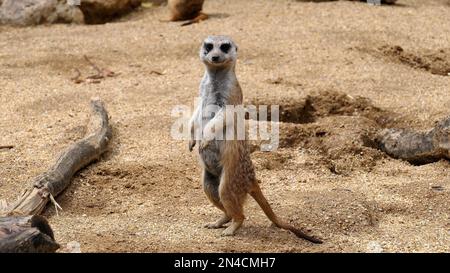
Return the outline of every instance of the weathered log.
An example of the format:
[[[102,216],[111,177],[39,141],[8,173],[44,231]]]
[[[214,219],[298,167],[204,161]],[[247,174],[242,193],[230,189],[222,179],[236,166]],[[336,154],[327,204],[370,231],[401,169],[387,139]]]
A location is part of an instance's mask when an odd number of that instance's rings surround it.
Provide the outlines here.
[[[53,232],[45,218],[40,216],[34,215],[36,216],[14,217],[4,217],[0,218],[0,253],[12,253],[10,252],[19,253],[54,252],[60,247],[54,240]]]
[[[59,206],[53,198],[59,194],[70,185],[73,175],[78,171],[100,157],[106,151],[107,145],[112,135],[107,112],[102,102],[98,99],[92,99],[91,103],[92,115],[89,123],[87,127],[87,132],[85,137],[67,148],[58,158],[54,164],[44,173],[36,177],[33,181],[30,188],[26,190],[17,201],[9,205],[4,200],[0,200],[0,252],[53,252],[60,247],[55,241],[53,236],[53,232],[45,218],[37,215],[43,211],[49,199],[55,204],[56,213]]]
[[[406,160],[414,164],[423,164],[437,161],[445,158],[450,159],[450,116],[448,118],[440,122],[432,129],[425,132],[418,132],[408,129],[385,129],[379,132],[376,138],[376,140],[381,150],[385,152],[392,157]]]
[[[108,118],[108,114],[102,102],[98,99],[91,100],[92,115],[93,114],[87,127],[88,128],[86,136],[69,147],[59,156],[55,163],[49,170],[35,178],[30,189],[27,189],[17,201],[2,209],[0,205],[0,216],[14,216],[35,215],[40,213],[44,208],[49,200],[59,194],[68,187],[74,174],[81,169],[100,157],[106,149],[112,134]]]

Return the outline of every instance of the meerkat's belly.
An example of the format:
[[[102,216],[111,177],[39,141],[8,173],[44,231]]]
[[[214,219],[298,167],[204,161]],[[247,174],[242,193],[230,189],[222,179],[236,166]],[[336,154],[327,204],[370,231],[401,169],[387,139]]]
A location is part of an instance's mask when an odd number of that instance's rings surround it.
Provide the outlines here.
[[[216,176],[220,176],[220,175],[222,171],[222,167],[220,162],[221,160],[221,147],[223,143],[223,140],[214,140],[209,142],[207,146],[200,149],[199,148],[200,157],[204,165],[206,170],[210,173]]]

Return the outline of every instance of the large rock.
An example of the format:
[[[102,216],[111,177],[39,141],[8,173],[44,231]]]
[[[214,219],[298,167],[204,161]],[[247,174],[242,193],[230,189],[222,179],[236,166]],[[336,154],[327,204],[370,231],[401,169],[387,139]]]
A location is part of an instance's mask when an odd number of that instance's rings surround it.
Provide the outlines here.
[[[103,23],[107,22],[119,16],[129,12],[135,8],[141,5],[142,0],[81,0],[81,4],[80,8],[85,16],[85,22],[90,24]]]
[[[81,23],[84,21],[82,12],[75,6],[71,6],[67,5],[66,0],[0,0],[0,23],[4,24],[19,25],[23,26],[28,25],[33,25],[45,23]]]
[[[119,16],[129,12],[141,4],[142,0],[0,0],[0,24],[20,25],[21,26],[49,23],[105,23]]]

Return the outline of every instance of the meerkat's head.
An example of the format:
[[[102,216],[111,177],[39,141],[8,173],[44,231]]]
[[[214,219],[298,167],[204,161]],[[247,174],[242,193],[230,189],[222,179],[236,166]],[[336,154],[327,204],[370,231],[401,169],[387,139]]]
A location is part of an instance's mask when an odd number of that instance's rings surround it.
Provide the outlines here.
[[[200,58],[204,64],[208,67],[213,68],[222,68],[231,67],[235,64],[237,57],[237,52],[238,48],[231,38],[226,36],[208,36],[204,41],[200,49]]]

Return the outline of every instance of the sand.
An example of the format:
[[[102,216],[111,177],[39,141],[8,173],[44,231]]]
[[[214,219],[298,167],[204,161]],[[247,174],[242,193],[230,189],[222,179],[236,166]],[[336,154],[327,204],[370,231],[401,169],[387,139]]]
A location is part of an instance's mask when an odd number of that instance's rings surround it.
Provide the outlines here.
[[[57,200],[64,210],[58,217],[51,205],[44,212],[54,230],[56,239],[63,246],[72,241],[79,241],[82,252],[372,252],[450,252],[450,163],[446,160],[418,166],[388,157],[370,144],[370,135],[378,129],[393,126],[425,130],[450,114],[450,77],[442,74],[450,60],[450,7],[446,1],[399,0],[397,6],[374,7],[363,3],[342,1],[322,3],[258,0],[237,1],[206,1],[204,11],[213,15],[210,20],[183,28],[177,23],[163,23],[158,20],[167,18],[167,7],[144,8],[115,22],[102,25],[55,25],[20,28],[0,26],[0,145],[14,145],[13,149],[0,149],[0,199],[14,200],[33,177],[44,171],[64,147],[83,136],[91,97],[98,96],[104,100],[110,113],[114,135],[109,150],[101,159],[76,175],[72,184]],[[176,105],[193,105],[204,68],[197,57],[202,38],[211,34],[228,34],[240,45],[237,72],[247,103],[261,101],[279,103],[288,111],[283,122],[280,149],[271,153],[255,151],[252,156],[262,188],[274,209],[281,217],[323,239],[325,244],[316,245],[300,240],[290,233],[273,227],[253,200],[249,200],[245,210],[247,218],[242,229],[233,237],[220,237],[221,231],[204,229],[202,225],[219,217],[221,213],[207,201],[201,186],[197,155],[187,151],[187,143],[170,138],[170,128],[175,119],[170,113]],[[120,74],[94,83],[75,83],[70,80],[78,69],[85,76],[95,73],[82,56],[86,55],[97,64]],[[292,103],[310,98],[310,118],[297,117]]]

